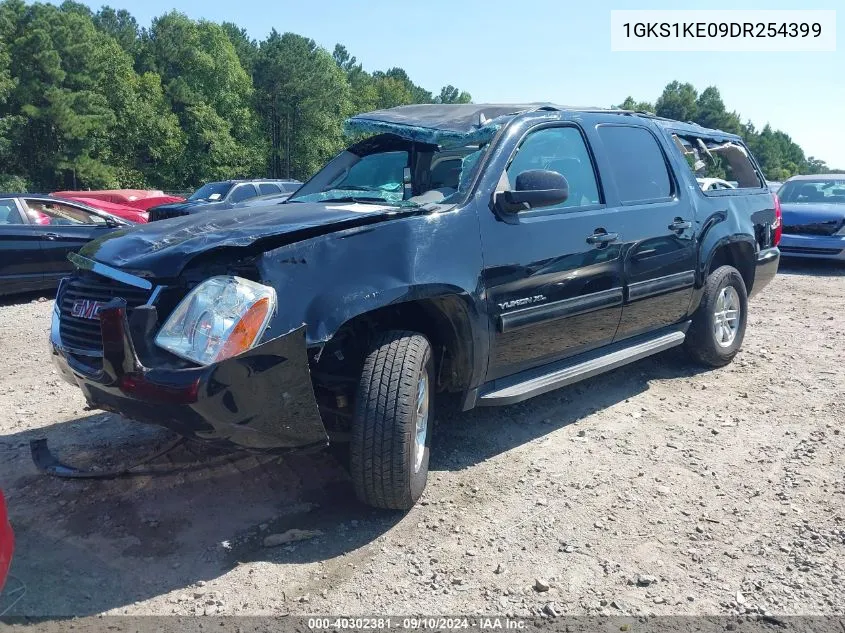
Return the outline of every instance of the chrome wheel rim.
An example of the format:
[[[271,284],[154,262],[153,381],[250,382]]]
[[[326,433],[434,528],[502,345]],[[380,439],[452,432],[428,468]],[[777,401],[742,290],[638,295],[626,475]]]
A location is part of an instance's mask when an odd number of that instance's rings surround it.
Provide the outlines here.
[[[741,312],[739,296],[734,286],[726,286],[720,292],[717,298],[714,313],[714,337],[717,344],[722,347],[730,347],[735,340],[739,328]]]
[[[424,372],[418,381],[417,395],[415,441],[414,468],[415,473],[419,472],[422,465],[425,451],[427,435],[429,411],[429,385],[427,372]]]

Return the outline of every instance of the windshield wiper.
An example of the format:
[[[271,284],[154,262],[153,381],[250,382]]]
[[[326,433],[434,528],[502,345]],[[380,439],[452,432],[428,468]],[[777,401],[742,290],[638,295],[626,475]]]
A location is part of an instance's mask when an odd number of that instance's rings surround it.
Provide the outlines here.
[[[382,198],[378,197],[348,196],[326,199],[319,201],[324,203],[337,202],[352,202],[366,204],[381,204],[389,206],[396,206],[395,203],[392,203]]]

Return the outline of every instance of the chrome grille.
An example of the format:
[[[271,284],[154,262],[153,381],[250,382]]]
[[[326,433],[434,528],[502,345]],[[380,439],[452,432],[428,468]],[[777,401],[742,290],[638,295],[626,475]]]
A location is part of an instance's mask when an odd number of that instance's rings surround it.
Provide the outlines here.
[[[150,290],[138,288],[91,273],[80,271],[77,275],[68,279],[62,286],[56,300],[59,306],[59,332],[63,344],[66,348],[102,354],[102,341],[99,319],[80,318],[72,315],[73,303],[79,300],[107,302],[115,298],[123,298],[127,303],[127,311],[146,303],[151,294]]]

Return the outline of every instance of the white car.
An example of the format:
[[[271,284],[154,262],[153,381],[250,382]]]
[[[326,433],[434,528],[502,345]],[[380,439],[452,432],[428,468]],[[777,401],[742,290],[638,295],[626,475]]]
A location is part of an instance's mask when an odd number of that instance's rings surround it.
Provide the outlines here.
[[[725,189],[733,189],[737,187],[733,184],[724,180],[716,178],[697,178],[697,181],[702,191],[711,191]]]

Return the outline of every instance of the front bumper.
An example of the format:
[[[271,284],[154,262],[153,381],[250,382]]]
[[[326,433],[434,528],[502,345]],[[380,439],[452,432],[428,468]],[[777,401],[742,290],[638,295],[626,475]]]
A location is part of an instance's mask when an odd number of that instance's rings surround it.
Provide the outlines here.
[[[780,249],[785,257],[794,257],[818,259],[824,259],[845,260],[845,236],[823,236],[817,235],[783,234],[780,244]]]
[[[219,445],[273,453],[328,445],[328,437],[318,409],[311,381],[307,357],[304,326],[259,345],[237,356],[207,366],[183,369],[146,367],[138,357],[127,320],[125,300],[116,299],[102,308],[100,318],[103,346],[102,368],[94,368],[62,346],[57,316],[54,312],[51,342],[54,363],[65,380],[80,387],[89,403],[95,407],[119,413],[134,420],[166,427],[184,436]]]

